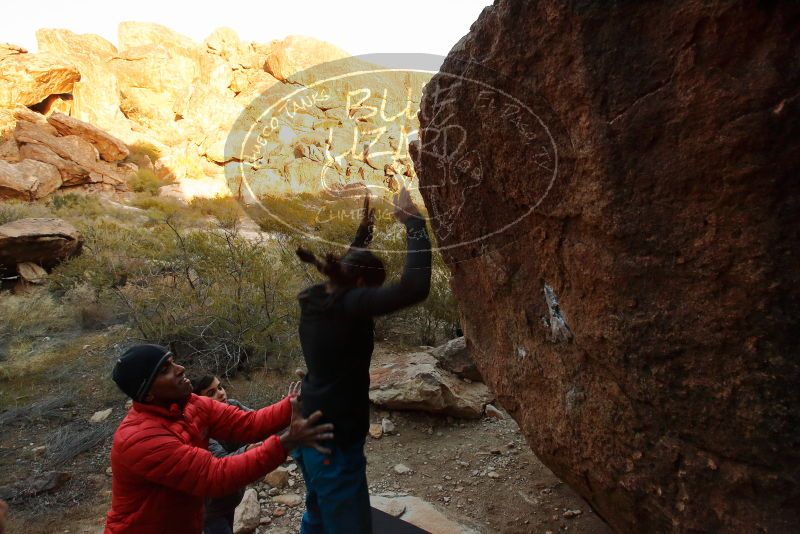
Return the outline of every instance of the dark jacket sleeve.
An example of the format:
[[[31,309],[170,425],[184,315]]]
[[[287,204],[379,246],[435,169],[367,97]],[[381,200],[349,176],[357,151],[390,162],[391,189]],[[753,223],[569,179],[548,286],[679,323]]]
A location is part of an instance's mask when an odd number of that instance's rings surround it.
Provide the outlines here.
[[[371,225],[364,224],[360,224],[357,230],[356,234],[352,243],[351,242],[350,248],[367,248],[372,240],[373,233],[373,229]]]
[[[424,219],[417,217],[411,217],[405,223],[407,235],[407,251],[405,265],[401,278],[399,282],[376,288],[356,288],[348,290],[342,297],[341,303],[344,311],[353,315],[366,316],[375,316],[384,315],[415,304],[427,299],[430,288],[432,253]]]
[[[213,439],[209,439],[209,445],[208,449],[214,457],[218,458],[222,458],[233,455],[241,454],[247,451],[247,444],[233,451],[230,451],[217,441]]]

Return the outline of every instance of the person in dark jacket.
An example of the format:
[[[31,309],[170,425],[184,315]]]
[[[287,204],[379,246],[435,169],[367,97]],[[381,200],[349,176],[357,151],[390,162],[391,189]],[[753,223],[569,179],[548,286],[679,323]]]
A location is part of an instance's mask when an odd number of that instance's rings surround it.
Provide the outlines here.
[[[204,512],[204,534],[232,534],[235,508],[240,504],[245,492],[245,485],[226,496],[206,500]],[[218,377],[211,375],[205,375],[191,380],[194,393],[237,408],[250,413],[253,410],[234,399],[228,399],[227,394]],[[217,458],[223,458],[244,453],[260,445],[261,442],[250,444],[221,440],[209,439],[209,451]]]
[[[385,274],[382,262],[366,249],[371,238],[373,215],[366,197],[361,225],[348,252],[340,259],[329,253],[323,262],[306,250],[298,249],[297,253],[304,262],[313,263],[329,280],[306,289],[298,295],[301,310],[299,334],[307,369],[302,385],[302,414],[324,410],[324,420],[335,425],[336,435],[328,455],[308,447],[298,448],[293,454],[303,474],[307,486],[306,509],[301,525],[301,534],[359,534],[371,532],[371,514],[366,476],[366,461],[363,450],[369,424],[369,369],[374,343],[374,317],[391,313],[423,301],[429,293],[431,272],[431,247],[424,220],[404,187],[395,199],[395,217],[406,226],[407,248],[405,267],[399,282],[383,285]]]

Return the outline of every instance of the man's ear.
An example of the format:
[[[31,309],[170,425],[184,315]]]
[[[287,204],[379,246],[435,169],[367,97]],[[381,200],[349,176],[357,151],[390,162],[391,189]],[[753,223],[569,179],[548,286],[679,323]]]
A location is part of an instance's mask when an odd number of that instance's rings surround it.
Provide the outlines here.
[[[154,396],[150,393],[148,393],[143,400],[145,404],[146,403],[152,403],[153,399],[154,401]]]

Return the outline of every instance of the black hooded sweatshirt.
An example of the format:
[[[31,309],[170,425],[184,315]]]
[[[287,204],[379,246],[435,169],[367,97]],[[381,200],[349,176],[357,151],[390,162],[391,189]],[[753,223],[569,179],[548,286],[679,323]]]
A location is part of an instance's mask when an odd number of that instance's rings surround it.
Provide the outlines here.
[[[325,283],[313,285],[299,294],[301,312],[299,330],[300,340],[308,372],[302,384],[302,411],[305,418],[318,409],[323,412],[323,421],[334,423],[335,443],[346,447],[365,439],[369,425],[369,369],[374,343],[374,328],[373,317],[388,314],[423,301],[429,293],[431,273],[431,248],[424,219],[412,217],[405,222],[407,237],[407,252],[404,270],[398,282],[377,287],[358,287],[339,289],[332,293],[327,292]],[[362,228],[352,246],[361,246]]]

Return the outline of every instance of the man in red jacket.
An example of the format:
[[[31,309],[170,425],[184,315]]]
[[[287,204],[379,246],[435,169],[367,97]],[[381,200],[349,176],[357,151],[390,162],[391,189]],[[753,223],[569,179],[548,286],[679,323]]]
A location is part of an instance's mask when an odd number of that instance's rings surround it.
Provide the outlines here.
[[[292,386],[288,396],[278,403],[256,411],[248,412],[191,393],[191,385],[182,366],[175,364],[170,350],[157,345],[137,345],[125,352],[114,367],[113,378],[121,390],[134,400],[133,405],[115,433],[111,452],[112,480],[112,502],[106,523],[106,534],[182,534],[199,534],[203,527],[203,506],[205,498],[223,496],[262,477],[285,461],[288,451],[298,446],[313,447],[325,452],[319,443],[333,438],[331,424],[316,425],[322,414],[317,412],[304,419],[299,414],[297,386]],[[263,444],[239,455],[216,459],[207,449],[209,438],[254,443],[263,440]]]

